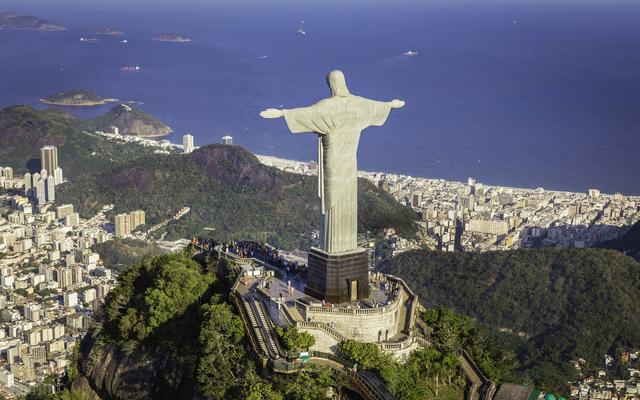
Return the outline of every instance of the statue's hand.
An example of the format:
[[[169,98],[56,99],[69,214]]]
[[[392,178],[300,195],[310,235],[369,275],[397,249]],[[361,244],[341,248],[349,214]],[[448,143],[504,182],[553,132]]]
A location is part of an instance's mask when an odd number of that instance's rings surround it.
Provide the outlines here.
[[[283,117],[284,115],[283,111],[277,109],[271,108],[260,112],[260,117],[270,119]]]
[[[390,106],[395,109],[400,108],[402,108],[405,104],[405,102],[397,99],[395,99],[390,102]]]

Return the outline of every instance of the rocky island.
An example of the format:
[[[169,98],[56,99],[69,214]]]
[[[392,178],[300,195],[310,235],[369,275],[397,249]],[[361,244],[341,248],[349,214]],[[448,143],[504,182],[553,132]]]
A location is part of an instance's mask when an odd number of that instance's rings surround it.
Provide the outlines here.
[[[116,30],[106,27],[101,27],[103,28],[98,28],[93,31],[92,33],[98,35],[106,35],[117,36],[124,35],[124,32]]]
[[[120,104],[113,107],[110,111],[103,115],[90,120],[89,121],[97,130],[110,131],[113,126],[117,127],[121,134],[125,134],[146,137],[154,137],[165,136],[171,133],[172,129],[164,123],[151,115],[137,108],[124,104]]]
[[[166,34],[155,37],[151,40],[165,42],[171,42],[182,43],[189,42],[192,40],[184,35],[180,35],[175,33],[169,33],[171,34]]]
[[[16,13],[10,12],[0,12],[0,30],[15,30],[13,31],[22,30],[47,31],[62,31],[67,28],[56,24],[50,21],[40,19],[34,16],[21,16]]]
[[[117,99],[113,99],[103,98],[92,92],[84,90],[72,90],[74,91],[61,92],[48,96],[39,100],[43,103],[52,105],[69,106],[93,106],[102,105],[109,102],[117,101]]]

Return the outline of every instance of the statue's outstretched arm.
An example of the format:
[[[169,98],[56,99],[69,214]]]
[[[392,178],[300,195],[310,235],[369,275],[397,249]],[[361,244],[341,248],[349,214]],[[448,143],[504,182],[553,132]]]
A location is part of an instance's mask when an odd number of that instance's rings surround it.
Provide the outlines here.
[[[269,119],[280,118],[284,116],[284,110],[274,109],[276,108],[271,108],[265,110],[261,112],[260,113],[259,115],[263,118]]]
[[[401,100],[395,99],[389,102],[390,107],[395,109],[399,108],[402,108],[405,104],[405,102]]]

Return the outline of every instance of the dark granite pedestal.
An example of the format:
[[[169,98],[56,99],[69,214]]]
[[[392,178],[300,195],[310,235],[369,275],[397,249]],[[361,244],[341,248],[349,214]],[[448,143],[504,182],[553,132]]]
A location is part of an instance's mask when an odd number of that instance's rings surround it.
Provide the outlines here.
[[[308,255],[307,285],[305,289],[306,294],[317,299],[336,304],[366,299],[370,293],[368,279],[368,258],[365,250],[359,248],[348,252],[336,253],[327,253],[317,248],[312,248]]]

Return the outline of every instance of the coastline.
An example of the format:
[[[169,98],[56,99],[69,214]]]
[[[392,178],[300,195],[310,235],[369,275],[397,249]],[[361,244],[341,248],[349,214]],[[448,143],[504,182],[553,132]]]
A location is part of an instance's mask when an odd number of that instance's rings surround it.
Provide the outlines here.
[[[114,103],[119,102],[119,99],[111,98],[103,99],[99,101],[86,101],[81,104],[77,103],[69,103],[47,100],[42,98],[38,100],[43,104],[59,106],[80,107],[93,107],[103,105],[110,103]]]
[[[358,169],[358,177],[366,178],[376,175],[382,175],[395,176],[404,179],[409,179],[444,182],[448,184],[458,184],[465,185],[466,183],[462,181],[449,180],[442,178],[409,175],[382,171],[367,171]],[[283,170],[288,167],[308,165],[311,161],[305,161],[286,159],[280,157],[256,154],[253,154],[265,165],[274,167]],[[572,191],[547,189],[540,187],[539,188],[515,187],[491,184],[483,184],[483,186],[490,188],[502,188],[503,190],[522,191],[544,191],[544,193],[550,193],[570,195],[586,195],[586,193]],[[640,198],[640,194],[635,195],[624,195],[627,197],[636,198]],[[611,197],[615,194],[601,193],[602,196]],[[315,175],[308,172],[307,175]],[[297,173],[305,174],[302,171]]]
[[[177,151],[182,149],[182,145],[171,142],[165,139],[161,141],[153,139],[163,137],[167,135],[158,136],[116,135],[109,133],[101,133],[102,137],[118,142],[127,141],[132,141],[141,142],[140,145],[158,147],[159,150],[165,151],[169,149]],[[280,157],[262,154],[252,153],[264,165],[299,174],[316,175],[315,173],[306,172],[302,170],[303,166],[308,166],[311,162],[316,163],[316,160],[305,161],[286,159]],[[357,170],[358,176],[367,179],[379,175],[384,175],[419,181],[435,182],[439,182],[451,185],[467,185],[462,181],[456,181],[433,177],[417,176],[381,171],[371,171]],[[578,196],[587,196],[587,192],[580,192],[564,190],[526,187],[515,187],[503,185],[489,184],[483,184],[483,187],[501,189],[506,191],[523,192],[540,192],[551,194]],[[636,194],[624,194],[625,197],[640,200],[640,193]],[[607,198],[611,198],[617,194],[603,193],[599,194]],[[196,149],[203,146],[195,146]]]

